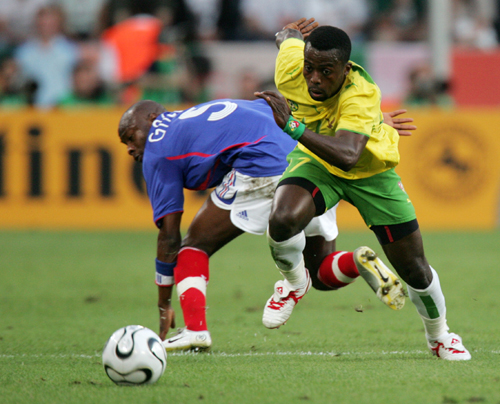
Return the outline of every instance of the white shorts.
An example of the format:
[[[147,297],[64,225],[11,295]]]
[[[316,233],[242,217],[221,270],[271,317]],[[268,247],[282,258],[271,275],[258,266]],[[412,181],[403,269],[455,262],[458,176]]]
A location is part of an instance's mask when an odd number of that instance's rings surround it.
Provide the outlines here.
[[[215,205],[221,209],[230,211],[231,222],[240,229],[251,234],[261,235],[266,232],[274,194],[281,176],[265,177],[253,177],[242,174],[233,169],[224,177],[222,182],[211,194],[211,198]],[[316,236],[322,236],[328,241],[334,240],[338,235],[338,230],[336,222],[336,205],[321,216],[313,218],[304,230],[307,237]]]

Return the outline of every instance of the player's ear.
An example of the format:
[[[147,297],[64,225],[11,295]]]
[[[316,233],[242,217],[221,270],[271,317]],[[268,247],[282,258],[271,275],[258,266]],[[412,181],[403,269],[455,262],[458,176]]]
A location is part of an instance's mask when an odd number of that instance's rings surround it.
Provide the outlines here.
[[[352,67],[352,63],[350,62],[348,62],[345,66],[344,70],[344,74],[347,75],[348,75]]]
[[[148,118],[149,123],[152,124],[153,122],[160,114],[152,112],[153,113],[149,113]]]

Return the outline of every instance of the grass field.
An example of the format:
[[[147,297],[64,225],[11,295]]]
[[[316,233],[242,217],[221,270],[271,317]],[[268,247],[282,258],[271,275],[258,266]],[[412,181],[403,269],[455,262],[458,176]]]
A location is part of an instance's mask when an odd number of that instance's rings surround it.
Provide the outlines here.
[[[100,355],[104,344],[113,331],[128,324],[141,324],[157,331],[156,287],[153,281],[156,233],[120,232],[24,232],[0,231],[0,403],[373,403],[500,403],[500,278],[497,265],[500,261],[500,232],[478,233],[425,233],[424,240],[429,260],[439,272],[448,307],[448,321],[452,330],[462,336],[473,357],[470,362],[452,363],[438,360],[427,351],[421,322],[410,300],[401,312],[394,312],[381,304],[361,278],[340,292],[319,292],[312,290],[296,308],[289,322],[278,330],[268,330],[260,324],[263,305],[272,292],[278,273],[271,262],[265,238],[246,235],[227,246],[213,257],[208,295],[208,321],[214,343],[211,354],[169,354],[167,371],[155,385],[136,387],[116,387],[103,372]],[[378,247],[374,235],[367,231],[360,233],[341,233],[338,248],[351,250],[364,244]],[[178,326],[184,325],[177,301]]]

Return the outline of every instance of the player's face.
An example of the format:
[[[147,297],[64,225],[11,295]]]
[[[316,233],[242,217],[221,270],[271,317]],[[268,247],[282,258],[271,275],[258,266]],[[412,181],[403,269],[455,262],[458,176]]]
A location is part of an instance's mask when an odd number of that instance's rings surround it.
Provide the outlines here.
[[[304,54],[304,65],[303,74],[305,78],[311,98],[317,101],[324,101],[335,95],[340,89],[345,79],[351,68],[351,63],[343,64],[340,60],[338,50],[321,51],[317,50],[307,43]]]
[[[145,132],[137,127],[130,127],[119,134],[121,142],[127,146],[127,150],[128,154],[132,156],[136,161],[142,162],[146,141],[148,131]]]

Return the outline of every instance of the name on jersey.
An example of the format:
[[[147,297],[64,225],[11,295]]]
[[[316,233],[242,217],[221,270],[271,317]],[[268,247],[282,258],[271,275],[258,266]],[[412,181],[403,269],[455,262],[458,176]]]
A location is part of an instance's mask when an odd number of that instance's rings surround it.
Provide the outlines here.
[[[172,119],[176,117],[178,113],[176,111],[171,113],[159,115],[161,116],[153,122],[152,127],[156,129],[149,136],[148,140],[151,142],[156,142],[162,140],[166,134],[166,130],[169,126],[166,122],[170,123]]]

